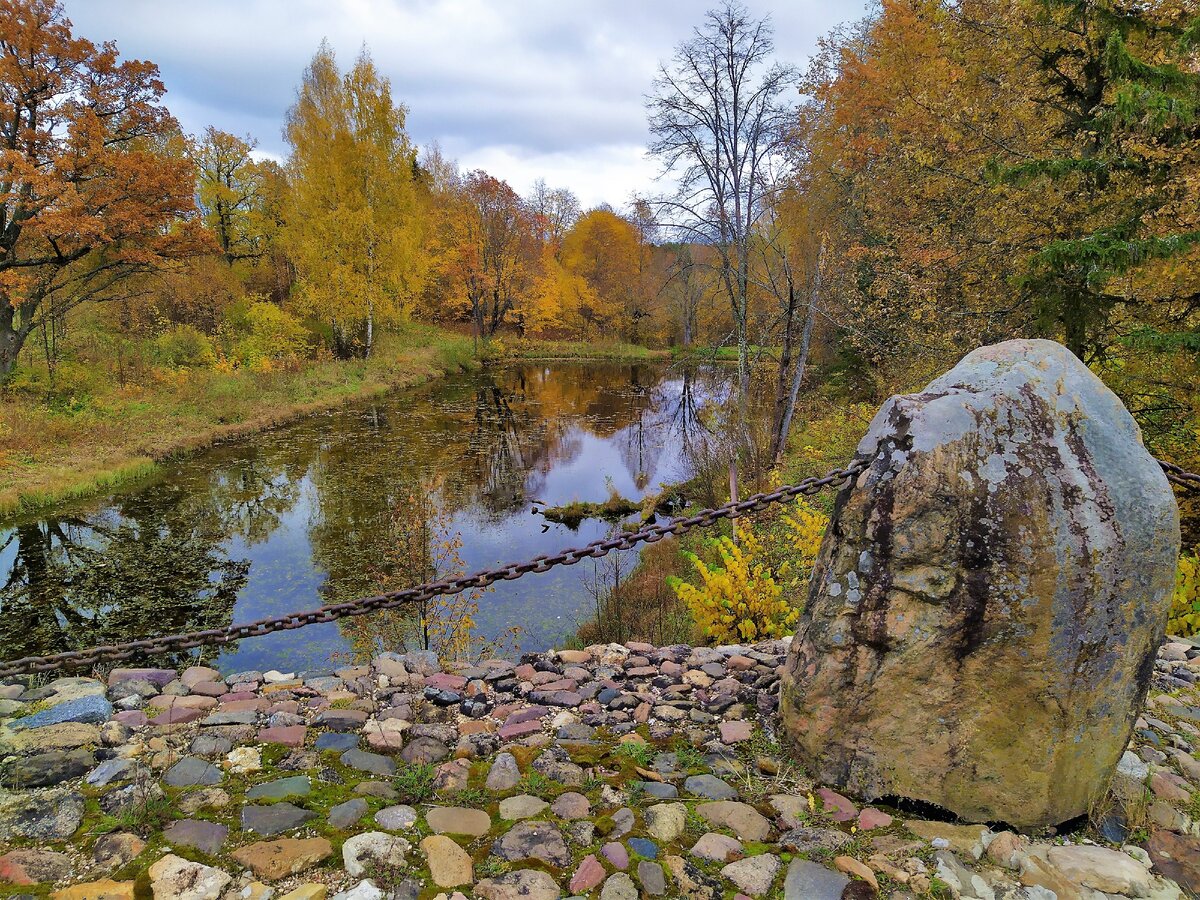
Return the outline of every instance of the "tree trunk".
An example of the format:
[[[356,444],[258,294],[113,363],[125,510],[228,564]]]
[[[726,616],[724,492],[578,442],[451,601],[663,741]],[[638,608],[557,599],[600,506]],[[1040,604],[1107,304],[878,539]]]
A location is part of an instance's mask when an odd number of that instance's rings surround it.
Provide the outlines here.
[[[6,382],[15,367],[19,353],[31,329],[28,325],[29,315],[23,316],[23,323],[20,327],[16,323],[17,310],[8,303],[0,301],[0,383]]]
[[[775,458],[775,464],[781,463],[790,430],[811,344],[811,337],[822,287],[823,267],[825,252],[825,245],[823,241],[818,256],[818,262],[801,340],[800,352],[794,369],[790,394],[778,432],[778,442]]]

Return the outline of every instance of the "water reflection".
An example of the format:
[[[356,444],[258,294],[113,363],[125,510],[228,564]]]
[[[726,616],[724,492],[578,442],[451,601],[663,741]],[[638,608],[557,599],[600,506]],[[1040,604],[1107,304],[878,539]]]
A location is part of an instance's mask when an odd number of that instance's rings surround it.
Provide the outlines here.
[[[726,369],[675,370],[663,366],[556,363],[509,367],[451,377],[422,388],[346,407],[169,464],[154,482],[106,501],[66,504],[49,517],[0,529],[0,608],[7,625],[2,654],[8,658],[240,622],[373,592],[386,583],[393,512],[418,482],[438,479],[440,501],[463,540],[462,556],[468,570],[575,546],[604,535],[605,524],[586,521],[576,533],[530,514],[530,501],[603,500],[611,489],[636,498],[684,475],[684,448],[699,438],[703,408],[728,390]],[[484,599],[478,624],[485,636],[499,634],[515,623],[523,626],[522,649],[542,649],[569,633],[589,602],[578,573],[568,568],[502,585]],[[222,669],[320,667],[350,647],[336,623],[247,640],[220,650],[216,662]]]

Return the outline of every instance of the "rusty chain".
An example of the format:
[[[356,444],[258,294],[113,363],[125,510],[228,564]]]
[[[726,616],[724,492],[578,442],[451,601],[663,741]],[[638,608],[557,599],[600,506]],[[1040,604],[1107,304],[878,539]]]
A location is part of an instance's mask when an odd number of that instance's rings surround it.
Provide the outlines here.
[[[1174,464],[1161,460],[1156,460],[1164,472],[1169,481],[1179,486],[1195,491],[1200,491],[1200,474],[1190,472]]]
[[[514,580],[530,573],[543,573],[559,566],[575,564],[587,558],[600,558],[615,550],[628,550],[641,543],[653,543],[670,535],[679,536],[694,529],[710,526],[723,519],[732,519],[805,495],[813,495],[828,487],[849,482],[867,469],[867,461],[856,461],[845,467],[737,501],[679,518],[548,555],[539,556],[522,563],[511,563],[458,577],[281,616],[266,618],[246,623],[55,654],[0,661],[0,678],[127,661],[138,656],[150,656],[229,642],[380,611],[488,585],[501,580]],[[1165,461],[1157,460],[1170,481],[1193,490],[1200,490],[1200,476]]]

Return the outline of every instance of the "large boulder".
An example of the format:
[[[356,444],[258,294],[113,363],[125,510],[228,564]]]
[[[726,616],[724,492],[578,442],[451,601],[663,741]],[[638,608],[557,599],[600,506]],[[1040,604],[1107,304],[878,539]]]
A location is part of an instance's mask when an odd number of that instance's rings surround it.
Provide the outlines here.
[[[789,737],[813,776],[865,797],[903,797],[937,804],[972,822],[1001,821],[1022,828],[1058,824],[1084,813],[1117,764],[1149,685],[1155,654],[1164,633],[1180,540],[1177,508],[1169,484],[1142,442],[1138,427],[1116,396],[1066,349],[1052,342],[1020,340],[978,349],[919,393],[891,398],[878,412],[856,454],[868,469],[840,492],[786,665],[781,710]]]

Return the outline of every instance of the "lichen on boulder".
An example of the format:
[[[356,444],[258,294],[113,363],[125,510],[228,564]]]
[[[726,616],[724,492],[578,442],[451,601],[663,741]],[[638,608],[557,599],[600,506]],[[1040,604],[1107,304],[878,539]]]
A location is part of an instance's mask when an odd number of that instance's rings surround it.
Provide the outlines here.
[[[1066,349],[1052,342],[1020,340],[978,349],[919,393],[893,397],[880,409],[857,451],[867,470],[839,494],[786,665],[780,706],[788,735],[812,776],[867,798],[897,796],[934,803],[969,821],[1000,821],[1027,828],[1060,823],[1084,814],[1113,771],[1149,686],[1156,652],[1164,632],[1180,539],[1177,506],[1164,474],[1143,446],[1138,426],[1116,396]]]

